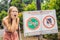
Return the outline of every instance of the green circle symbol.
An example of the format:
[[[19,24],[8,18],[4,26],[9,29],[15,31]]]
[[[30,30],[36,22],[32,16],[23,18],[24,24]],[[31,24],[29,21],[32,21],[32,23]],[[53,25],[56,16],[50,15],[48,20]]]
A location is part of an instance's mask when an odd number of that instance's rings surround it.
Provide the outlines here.
[[[34,18],[30,18],[27,23],[28,27],[31,29],[36,29],[38,27],[39,23],[39,22],[36,18],[32,17]]]

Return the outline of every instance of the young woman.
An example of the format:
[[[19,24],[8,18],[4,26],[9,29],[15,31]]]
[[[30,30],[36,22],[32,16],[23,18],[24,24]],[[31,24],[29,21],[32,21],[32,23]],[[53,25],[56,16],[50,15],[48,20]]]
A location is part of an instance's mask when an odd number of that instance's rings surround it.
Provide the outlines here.
[[[3,35],[3,40],[18,40],[18,34],[16,30],[18,29],[19,20],[18,15],[18,10],[15,6],[11,6],[8,11],[8,15],[4,18],[3,19],[2,23],[5,29],[4,36]]]

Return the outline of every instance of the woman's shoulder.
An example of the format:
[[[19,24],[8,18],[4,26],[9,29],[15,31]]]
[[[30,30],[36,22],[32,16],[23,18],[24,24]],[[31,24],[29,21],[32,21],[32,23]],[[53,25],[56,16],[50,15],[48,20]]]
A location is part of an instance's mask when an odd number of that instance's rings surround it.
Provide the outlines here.
[[[5,24],[7,21],[8,16],[7,18],[7,16],[3,18],[2,21],[2,25],[5,26]]]
[[[8,16],[7,16],[3,18],[3,21],[6,21],[8,18]]]

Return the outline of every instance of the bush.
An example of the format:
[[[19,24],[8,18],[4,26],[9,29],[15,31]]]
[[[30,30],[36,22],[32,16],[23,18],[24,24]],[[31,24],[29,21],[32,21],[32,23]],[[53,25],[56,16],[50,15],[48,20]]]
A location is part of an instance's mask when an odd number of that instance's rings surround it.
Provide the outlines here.
[[[19,17],[20,21],[19,23],[21,28],[22,33],[23,31],[23,17],[22,13],[19,13]]]
[[[2,26],[2,20],[6,15],[7,17],[7,12],[3,10],[2,10],[0,14],[0,28],[4,28]]]
[[[23,10],[28,11],[33,11],[37,9],[36,7],[36,3],[35,2],[31,2],[33,3],[26,5],[25,9]]]
[[[20,2],[20,0],[12,0],[10,4],[10,6],[16,6],[18,8],[19,12],[25,11],[24,10],[25,4]]]

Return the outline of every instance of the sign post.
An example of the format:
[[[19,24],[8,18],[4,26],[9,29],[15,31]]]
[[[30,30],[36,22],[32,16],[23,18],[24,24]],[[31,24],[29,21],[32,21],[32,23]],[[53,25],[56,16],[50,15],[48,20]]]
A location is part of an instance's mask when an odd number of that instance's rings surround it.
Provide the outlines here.
[[[37,6],[37,10],[41,10],[41,0],[36,0]],[[43,36],[42,34],[40,35],[38,35],[38,40],[42,40]]]

